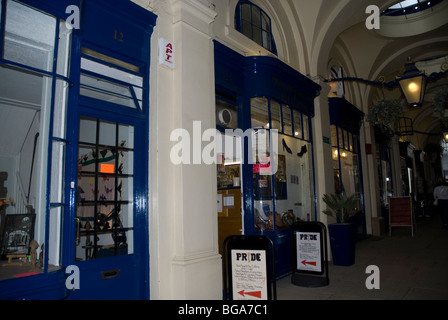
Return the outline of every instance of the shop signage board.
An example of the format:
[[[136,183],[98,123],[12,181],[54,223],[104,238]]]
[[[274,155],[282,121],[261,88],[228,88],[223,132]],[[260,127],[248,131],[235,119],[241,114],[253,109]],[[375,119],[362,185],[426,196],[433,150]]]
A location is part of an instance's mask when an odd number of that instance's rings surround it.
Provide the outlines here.
[[[296,266],[297,270],[304,271],[308,271],[315,272],[321,274],[323,269],[322,268],[322,258],[321,260],[322,252],[321,247],[322,241],[320,232],[295,232],[296,239],[297,257]]]
[[[413,237],[413,222],[412,201],[412,197],[389,197],[389,233],[391,236],[391,227],[411,227],[411,232]]]
[[[230,236],[224,241],[223,250],[223,271],[224,293],[224,299],[233,300],[272,300],[276,298],[274,262],[273,245],[271,240],[265,236]]]
[[[312,287],[317,287],[329,285],[328,269],[326,228],[325,225],[319,222],[298,222],[292,225],[294,254],[294,262],[292,279],[292,283],[299,286]]]
[[[268,285],[267,281],[266,258],[266,250],[231,250],[232,280],[232,295],[235,300],[267,300],[267,291]]]

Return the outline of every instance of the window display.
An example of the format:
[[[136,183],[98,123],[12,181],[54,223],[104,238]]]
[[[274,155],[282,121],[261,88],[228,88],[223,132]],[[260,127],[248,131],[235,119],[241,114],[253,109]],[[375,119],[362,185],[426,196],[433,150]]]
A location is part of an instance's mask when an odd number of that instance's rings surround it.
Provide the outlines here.
[[[314,211],[313,192],[313,172],[311,152],[311,142],[300,138],[309,136],[310,125],[307,116],[270,98],[251,98],[252,127],[276,129],[279,131],[277,144],[278,148],[278,154],[269,154],[270,160],[277,169],[275,175],[267,175],[263,174],[261,165],[256,164],[252,166],[254,207],[254,222],[256,231],[272,231],[288,227],[297,219],[306,220],[310,219],[310,214]],[[265,150],[271,150],[268,144]],[[306,124],[302,123],[305,118]]]
[[[3,12],[6,19],[4,24],[3,43],[0,54],[0,103],[2,107],[2,116],[0,120],[1,136],[9,138],[1,140],[0,151],[0,171],[5,173],[7,188],[6,198],[13,200],[1,207],[0,230],[3,257],[8,258],[8,263],[25,262],[26,258],[20,257],[19,253],[32,256],[35,269],[38,273],[59,268],[61,261],[61,233],[64,179],[64,165],[66,146],[65,125],[69,87],[67,80],[72,31],[68,29],[64,21],[36,9],[15,1],[8,0]],[[18,233],[8,233],[7,220],[14,216],[21,221],[33,221],[28,226],[27,236],[18,239]],[[13,269],[0,268],[0,279],[14,277]],[[18,244],[28,244],[20,250],[13,249]]]
[[[332,124],[331,129],[331,135],[332,151],[335,186],[336,193],[358,194],[359,195],[361,191],[359,169],[358,146],[357,135],[353,134],[342,128]]]

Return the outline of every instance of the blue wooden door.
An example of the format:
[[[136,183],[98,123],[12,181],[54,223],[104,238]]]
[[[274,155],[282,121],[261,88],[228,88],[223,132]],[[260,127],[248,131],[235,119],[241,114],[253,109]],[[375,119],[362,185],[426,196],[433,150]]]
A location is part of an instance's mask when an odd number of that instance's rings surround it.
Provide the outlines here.
[[[118,55],[110,56],[83,46],[81,56],[79,83],[79,92],[75,99],[76,105],[69,114],[68,130],[72,143],[68,148],[67,154],[69,166],[67,170],[67,178],[71,185],[69,206],[70,218],[66,226],[69,235],[65,239],[65,251],[68,258],[67,264],[74,264],[79,268],[80,286],[70,294],[70,299],[149,299],[149,285],[148,212],[147,208],[148,186],[148,119],[146,78],[141,72],[145,66],[122,61]]]
[[[76,159],[76,195],[72,203],[73,221],[75,230],[72,244],[74,263],[79,269],[80,287],[69,294],[71,299],[148,299],[148,290],[149,266],[147,214],[146,206],[147,188],[146,164],[141,160],[146,158],[144,154],[144,122],[137,118],[117,118],[111,113],[106,117],[100,112],[93,111],[85,112],[81,109],[78,124],[78,132]]]

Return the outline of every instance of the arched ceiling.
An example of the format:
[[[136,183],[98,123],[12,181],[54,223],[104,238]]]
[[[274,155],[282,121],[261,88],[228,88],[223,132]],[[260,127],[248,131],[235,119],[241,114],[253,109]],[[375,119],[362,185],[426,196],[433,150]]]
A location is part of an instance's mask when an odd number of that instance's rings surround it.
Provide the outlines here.
[[[431,9],[405,16],[381,18],[379,30],[368,30],[364,23],[371,13],[365,11],[369,5],[376,5],[382,11],[399,2],[398,0],[250,0],[271,15],[273,30],[279,50],[279,58],[297,69],[305,75],[328,78],[330,66],[343,66],[344,76],[355,77],[376,81],[383,76],[387,82],[404,73],[404,66],[410,55],[419,68],[428,66],[428,60],[438,57],[448,57],[448,0],[436,5]],[[424,104],[421,108],[413,110],[408,109],[405,115],[413,119],[415,130],[432,134],[439,132],[443,129],[437,119],[432,116],[432,98],[437,91],[448,86],[447,76],[442,79],[428,85]],[[346,99],[367,113],[369,107],[375,100],[384,96],[402,99],[402,95],[399,89],[389,90],[353,82],[346,84]],[[197,1],[218,9],[218,21],[222,21],[232,29],[234,10],[238,0],[188,0],[190,2]],[[439,139],[431,135],[416,135],[409,138],[416,147],[423,149],[427,141]],[[157,0],[132,0],[147,8],[152,8],[165,1]],[[427,73],[440,72],[442,62],[425,70]],[[168,0],[170,4],[187,0]]]
[[[342,65],[346,77],[357,77],[377,82],[380,76],[388,82],[403,74],[405,65],[410,56],[415,63],[417,67],[428,75],[434,72],[446,71],[448,67],[448,21],[445,17],[442,24],[436,20],[441,16],[448,17],[448,1],[444,1],[431,9],[412,15],[381,19],[380,30],[376,31],[367,29],[364,21],[354,24],[340,33],[335,39],[329,54],[327,68],[336,65]],[[442,135],[436,136],[444,129],[440,121],[433,116],[433,96],[442,88],[448,88],[448,80],[445,72],[444,77],[436,81],[428,83],[423,106],[416,109],[407,108],[404,116],[412,119],[415,131],[422,132],[403,138],[414,144],[417,149],[424,149],[426,144],[440,141]],[[386,97],[404,100],[401,91],[397,88],[392,90],[358,83],[346,83],[346,98],[351,102],[367,113],[369,105],[379,98]],[[406,37],[399,34],[409,25]],[[390,24],[397,26],[398,31],[394,34]],[[381,30],[381,25],[387,26],[388,30]],[[419,27],[412,31],[415,26]],[[423,27],[425,24],[430,27]]]

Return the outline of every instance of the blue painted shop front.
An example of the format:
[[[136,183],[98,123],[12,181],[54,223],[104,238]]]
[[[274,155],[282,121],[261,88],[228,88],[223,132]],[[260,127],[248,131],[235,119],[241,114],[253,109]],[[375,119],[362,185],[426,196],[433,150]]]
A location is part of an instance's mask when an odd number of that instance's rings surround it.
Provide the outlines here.
[[[1,0],[0,71],[18,79],[40,79],[20,84],[39,84],[45,89],[47,100],[33,106],[41,116],[40,122],[44,123],[37,132],[37,149],[42,150],[37,156],[37,176],[42,177],[41,184],[30,178],[32,197],[35,188],[39,200],[35,206],[35,240],[39,242],[38,258],[31,272],[22,268],[19,274],[0,280],[0,299],[149,299],[148,167],[149,133],[149,87],[150,41],[157,16],[127,0],[108,1],[104,0]],[[35,87],[25,87],[22,92],[34,92]],[[17,103],[8,107],[13,111],[19,108]],[[10,272],[14,274],[14,266],[6,266]],[[80,273],[65,273],[76,269]],[[40,49],[39,54],[33,53],[36,48]]]
[[[264,166],[255,159],[248,159],[252,147],[244,137],[242,145],[244,158],[241,162],[242,200],[242,234],[255,235],[259,234],[268,236],[274,242],[276,277],[281,277],[290,274],[292,266],[291,222],[295,219],[314,221],[316,217],[312,122],[314,114],[314,100],[320,93],[320,86],[276,58],[265,56],[244,57],[215,40],[215,78],[217,107],[225,104],[238,120],[232,126],[218,120],[218,129],[222,131],[238,128],[247,133],[250,129],[256,135],[266,130],[269,136],[267,149],[270,166],[277,167],[275,174],[266,175],[262,172]],[[221,107],[217,108],[217,112],[222,112]],[[271,148],[277,146],[278,152]],[[277,132],[278,136],[272,133]]]

